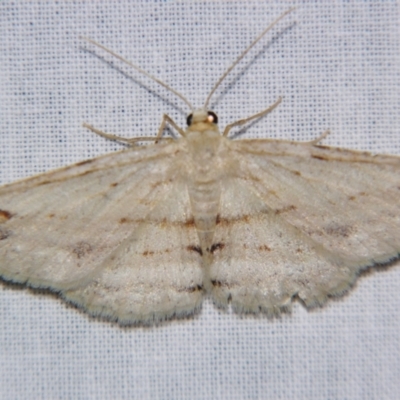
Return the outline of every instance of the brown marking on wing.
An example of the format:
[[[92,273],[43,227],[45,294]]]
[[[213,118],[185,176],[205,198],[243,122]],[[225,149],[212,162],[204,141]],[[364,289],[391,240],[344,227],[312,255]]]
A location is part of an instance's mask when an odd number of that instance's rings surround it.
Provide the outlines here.
[[[132,222],[132,220],[127,217],[123,217],[118,221],[120,225],[121,224]]]
[[[317,155],[311,155],[311,159],[312,158],[320,160],[327,161],[328,159],[329,158]]]
[[[79,259],[85,256],[94,250],[91,244],[85,241],[78,241],[73,247],[72,251],[77,257]]]
[[[11,236],[12,235],[12,231],[8,230],[9,229],[0,228],[0,240],[4,240]]]
[[[116,182],[112,183],[111,182],[110,187],[115,187],[119,184]]]
[[[51,180],[47,180],[40,182],[37,183],[37,186],[47,185],[48,184],[52,184],[56,183],[63,182],[70,179],[75,179],[98,171],[98,169],[92,169],[94,170],[89,170],[73,176],[69,176],[62,178]],[[75,167],[77,165],[74,165],[71,167]],[[65,168],[65,170],[69,169],[71,168]]]
[[[354,229],[352,226],[346,225],[341,225],[336,223],[332,223],[322,228],[327,235],[338,237],[348,237],[353,233]]]
[[[77,163],[75,164],[76,166],[80,166],[92,163],[94,159],[88,159],[90,160],[85,160]]]
[[[299,171],[295,170],[294,170],[292,171],[291,171],[294,175],[301,176],[301,173]]]
[[[51,219],[55,217],[55,214],[53,213],[49,214],[46,216]]]
[[[195,227],[195,222],[193,217],[189,218],[191,219],[186,220],[183,224],[184,226],[189,227]]]
[[[354,201],[356,198],[356,196],[352,195],[353,196],[348,196],[348,200],[350,201]]]
[[[202,285],[194,285],[196,286],[187,287],[189,288],[185,288],[181,291],[183,291],[191,293],[198,291],[203,291],[203,289]]]
[[[9,220],[13,217],[13,214],[10,212],[6,210],[1,210],[0,208],[0,223],[3,223]]]
[[[280,209],[276,209],[275,212],[275,214],[279,215],[279,214],[295,210],[298,208],[294,205],[288,205],[290,206],[286,206]]]
[[[216,243],[214,244],[213,244],[209,250],[207,249],[212,255],[216,250],[222,250],[225,246],[225,244],[223,243]]]
[[[211,284],[215,287],[225,287],[229,288],[230,287],[228,283],[218,280],[211,280]]]
[[[268,246],[264,244],[265,245],[260,245],[258,248],[259,251],[271,251],[272,249]]]
[[[301,248],[297,248],[296,251],[296,253],[303,253],[303,250]]]
[[[317,229],[311,229],[304,227],[301,229],[308,235],[313,237],[316,236],[323,236],[323,232],[321,230]]]
[[[229,225],[233,222],[235,222],[231,219],[226,218],[222,218],[218,213],[217,218],[216,224],[217,223],[219,225]]]
[[[224,218],[219,215],[217,215],[217,220],[219,225],[225,226],[229,226],[233,223],[241,223],[241,222],[245,223],[249,223],[254,218],[258,219],[260,214],[267,214],[270,210],[264,210],[266,211],[262,211],[257,215],[245,214],[241,216],[239,216],[235,218]]]
[[[172,224],[168,221],[166,220],[168,219],[164,218],[162,220],[158,222],[158,223],[160,227],[160,228],[164,229],[168,227],[168,226]]]
[[[221,218],[219,212],[216,217],[216,225],[217,225],[221,222]]]
[[[155,252],[153,251],[147,250],[143,252],[142,255],[146,257],[147,256],[151,256],[155,254]]]
[[[200,246],[190,245],[186,247],[188,251],[192,251],[196,252],[202,256],[203,254],[202,250]]]
[[[164,181],[158,181],[151,185],[151,190],[154,190],[159,186],[164,184]]]

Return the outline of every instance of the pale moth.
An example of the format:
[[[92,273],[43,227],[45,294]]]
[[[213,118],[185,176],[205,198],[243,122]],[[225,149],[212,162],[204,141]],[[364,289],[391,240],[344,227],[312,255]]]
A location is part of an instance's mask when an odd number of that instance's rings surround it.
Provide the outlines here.
[[[330,296],[343,294],[352,284],[361,270],[396,260],[400,252],[400,157],[372,154],[323,146],[319,144],[324,135],[311,142],[296,142],[270,139],[230,140],[228,134],[231,128],[268,113],[278,105],[281,99],[264,111],[228,125],[221,135],[217,126],[217,116],[206,108],[217,86],[262,36],[291,10],[287,10],[260,35],[217,82],[202,108],[196,109],[181,95],[134,65],[129,64],[177,94],[191,109],[186,130],[182,129],[165,114],[157,137],[121,138],[88,127],[100,135],[132,145],[128,150],[110,154],[0,187],[0,273],[3,279],[37,288],[48,288],[93,315],[117,321],[122,324],[149,323],[190,314],[199,308],[206,292],[218,306],[226,308],[230,302],[234,311],[275,315],[288,308],[296,297],[309,307],[323,304]],[[177,139],[161,137],[167,122],[182,136]],[[154,145],[136,146],[136,141],[153,140]]]

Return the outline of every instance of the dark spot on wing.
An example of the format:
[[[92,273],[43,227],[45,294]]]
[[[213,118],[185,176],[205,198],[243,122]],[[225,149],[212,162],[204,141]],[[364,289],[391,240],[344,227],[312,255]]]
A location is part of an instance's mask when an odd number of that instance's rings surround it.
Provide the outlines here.
[[[151,251],[147,250],[143,252],[142,255],[146,257],[147,256],[151,256],[155,254],[154,251]]]
[[[350,196],[349,195],[348,200],[353,201],[356,199],[356,196]]]
[[[123,217],[119,220],[120,225],[121,224],[122,224],[130,222],[129,218]]]
[[[77,257],[79,259],[85,256],[89,253],[93,251],[93,247],[87,242],[83,241],[80,241],[75,244],[72,251]]]
[[[200,246],[190,245],[191,246],[187,246],[187,250],[196,252],[202,256],[203,254],[202,250]]]
[[[3,223],[8,220],[12,218],[13,216],[14,215],[10,212],[6,210],[1,210],[0,208],[0,223]]]
[[[221,243],[215,243],[217,244],[213,244],[209,250],[209,251],[212,255],[216,250],[222,250],[225,246],[225,244]]]
[[[286,206],[280,209],[276,209],[275,211],[275,215],[276,213],[277,215],[283,213],[295,210],[298,208],[294,205],[288,205],[290,206]]]
[[[260,245],[258,248],[259,251],[271,251],[271,248],[266,245]]]
[[[327,161],[328,159],[328,158],[321,156],[315,155],[311,155],[311,159],[312,158],[320,160]]]
[[[220,214],[217,214],[216,221],[216,225],[218,225],[221,221],[221,219]]]
[[[76,175],[76,177],[81,177],[92,173],[96,171],[92,170],[89,170],[87,171],[86,171],[79,175]]]
[[[112,183],[111,182],[110,187],[115,187],[119,184],[116,182]]]
[[[310,229],[306,227],[303,227],[302,229],[307,235],[312,236],[322,236],[323,234],[324,233],[320,230],[316,229]]]
[[[52,213],[47,216],[47,217],[51,219],[55,217],[55,215],[56,214]]]
[[[76,166],[80,166],[94,162],[93,161],[93,159],[88,159],[90,160],[86,160],[76,163]]]
[[[152,190],[154,190],[161,185],[163,185],[164,182],[162,181],[158,181],[151,185]]]
[[[211,284],[215,287],[228,287],[229,289],[229,285],[225,282],[223,282],[219,280],[211,280]]]
[[[38,186],[42,185],[46,185],[52,183],[52,182],[47,180],[47,181],[40,182],[38,185]]]
[[[2,228],[0,228],[0,240],[4,240],[11,236],[12,235],[12,231]]]
[[[292,171],[293,174],[299,176],[301,176],[301,173],[298,171]]]
[[[352,232],[353,232],[353,228],[351,226],[347,225],[342,225],[335,223],[331,223],[323,228],[326,234],[336,237],[349,237]]]
[[[216,224],[229,226],[233,223],[239,223],[241,222],[248,223],[253,219],[259,220],[260,215],[269,214],[270,210],[266,208],[262,210],[260,210],[258,214],[247,214],[240,216],[232,218],[225,218],[221,216],[218,213],[217,217]]]
[[[184,222],[184,225],[188,227],[195,227],[195,222],[193,217],[189,219]]]
[[[296,253],[303,253],[303,250],[301,248],[297,248],[296,251]]]
[[[188,293],[192,293],[198,291],[202,291],[203,289],[204,288],[200,285],[194,285],[196,286],[192,286],[185,289],[185,291],[190,292]]]

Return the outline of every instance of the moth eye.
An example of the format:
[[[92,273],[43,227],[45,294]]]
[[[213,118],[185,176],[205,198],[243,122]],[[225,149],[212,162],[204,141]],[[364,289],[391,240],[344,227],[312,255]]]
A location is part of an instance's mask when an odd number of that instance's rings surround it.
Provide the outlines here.
[[[212,111],[208,111],[208,121],[213,123],[218,124],[218,119],[217,115],[213,112]]]
[[[193,116],[193,114],[189,114],[187,117],[187,121],[185,122],[187,122],[187,126],[190,126],[192,122]]]

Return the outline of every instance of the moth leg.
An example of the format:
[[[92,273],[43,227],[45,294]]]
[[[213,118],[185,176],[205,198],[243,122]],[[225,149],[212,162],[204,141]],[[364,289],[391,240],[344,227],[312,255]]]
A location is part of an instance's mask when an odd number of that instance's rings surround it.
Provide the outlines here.
[[[162,136],[164,130],[168,122],[173,128],[175,128],[178,133],[182,136],[185,137],[186,135],[184,130],[178,126],[175,122],[169,115],[165,114],[163,114],[162,120],[156,137],[154,139],[156,144],[160,139],[163,139]]]
[[[282,101],[282,97],[279,97],[278,100],[269,107],[266,109],[249,117],[242,119],[236,121],[226,126],[223,133],[223,136],[227,137],[229,132],[233,127],[242,125],[252,120],[263,116],[267,114],[277,107],[280,103]]]
[[[97,129],[90,125],[86,123],[83,123],[83,127],[84,127],[90,130],[96,134],[107,139],[121,142],[129,144],[134,144],[135,142],[144,141],[149,141],[168,140],[172,140],[172,138],[157,138],[153,136],[154,137],[144,137],[126,138],[112,134],[107,133]]]
[[[329,129],[328,129],[325,131],[318,137],[317,138],[307,142],[305,143],[308,143],[312,145],[316,145],[324,139],[331,133]]]

